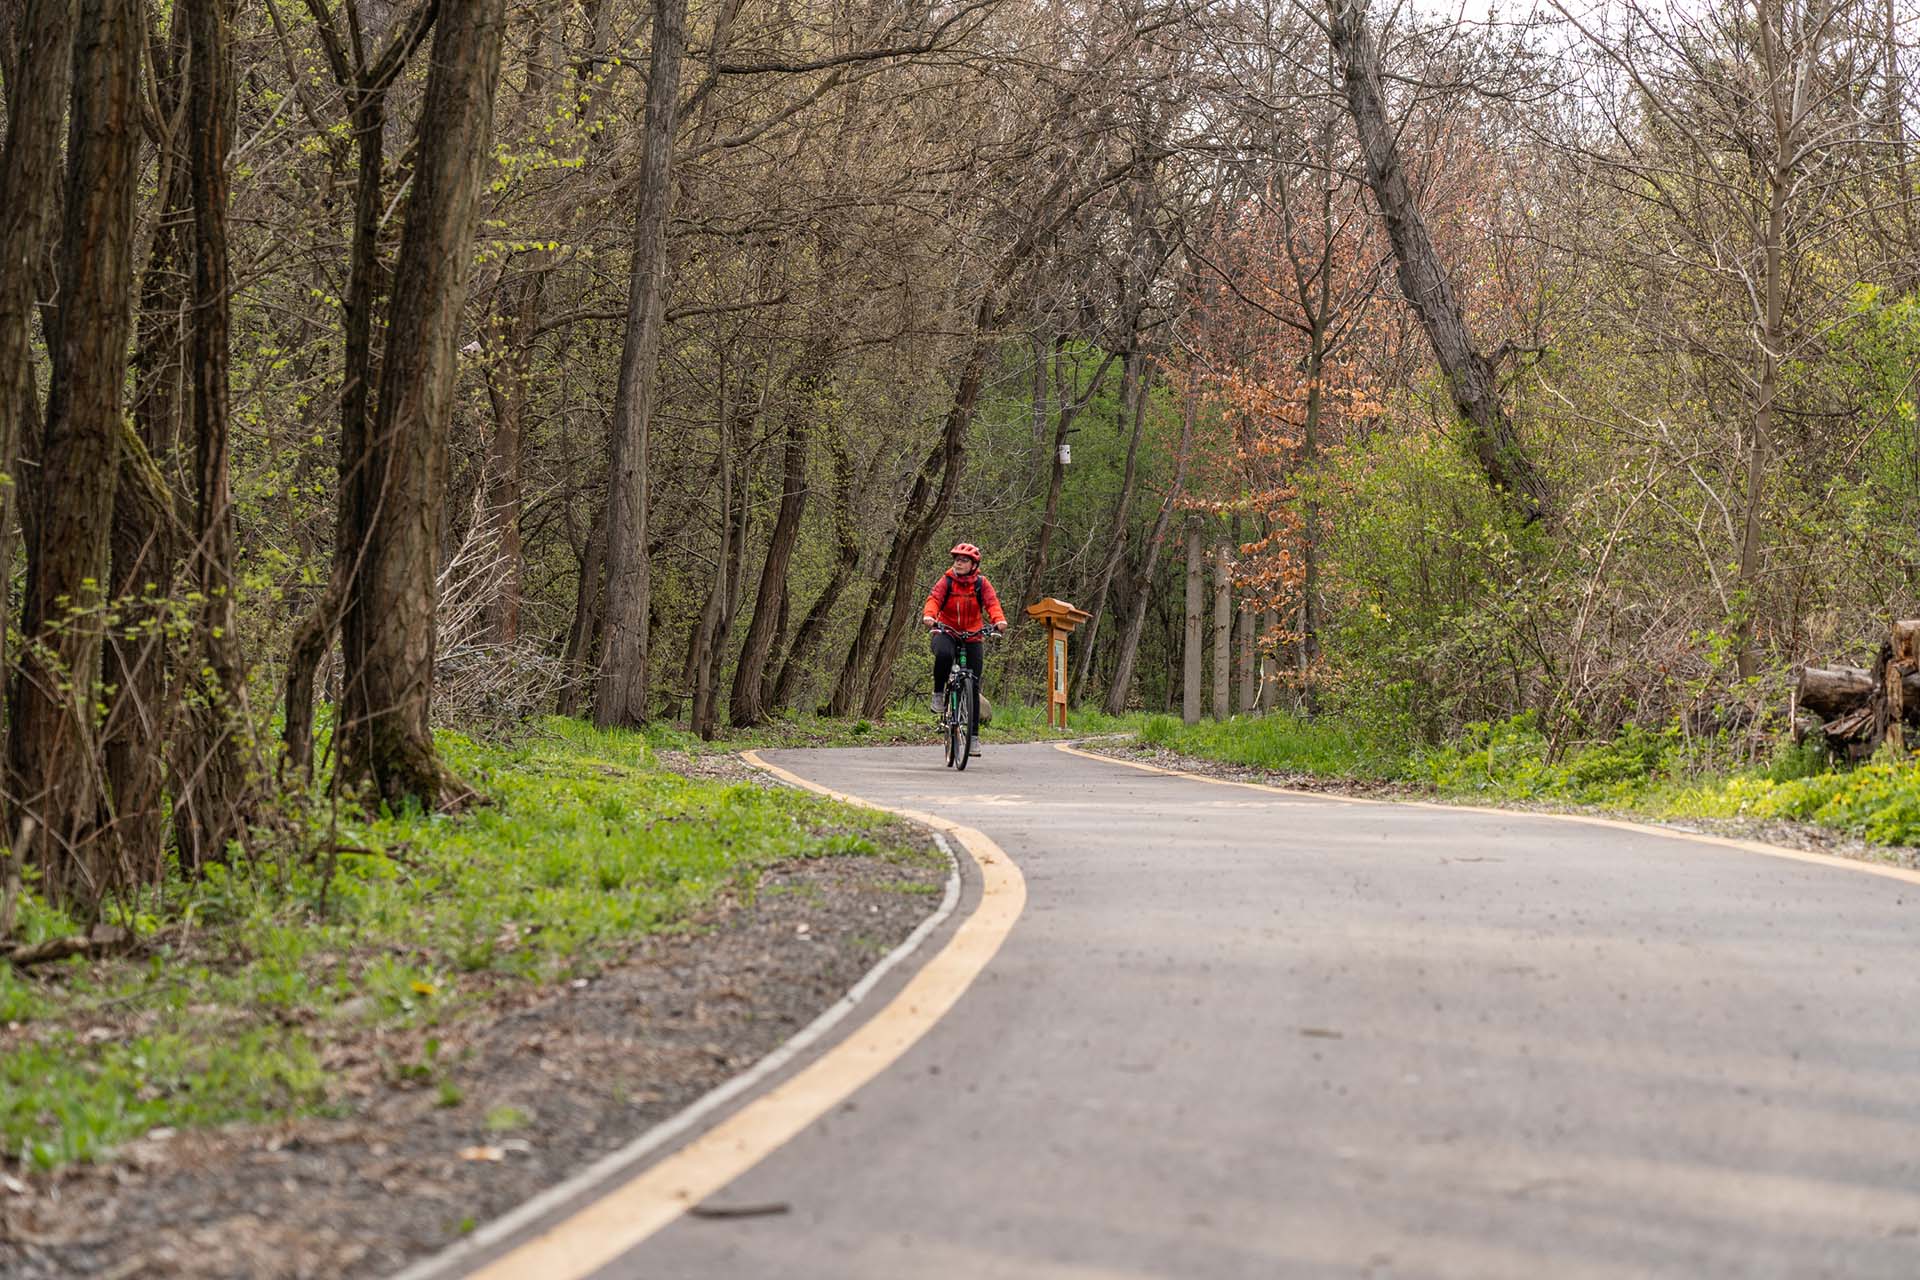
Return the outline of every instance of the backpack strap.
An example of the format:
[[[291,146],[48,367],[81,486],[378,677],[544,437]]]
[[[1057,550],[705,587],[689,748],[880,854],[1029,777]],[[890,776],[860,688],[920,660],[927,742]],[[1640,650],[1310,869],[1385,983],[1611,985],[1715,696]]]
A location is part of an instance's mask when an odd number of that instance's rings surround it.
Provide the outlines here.
[[[986,612],[983,577],[977,571],[972,575],[974,591],[983,627],[986,623]],[[940,608],[944,611],[950,597],[953,580],[950,574],[943,574],[938,587]]]

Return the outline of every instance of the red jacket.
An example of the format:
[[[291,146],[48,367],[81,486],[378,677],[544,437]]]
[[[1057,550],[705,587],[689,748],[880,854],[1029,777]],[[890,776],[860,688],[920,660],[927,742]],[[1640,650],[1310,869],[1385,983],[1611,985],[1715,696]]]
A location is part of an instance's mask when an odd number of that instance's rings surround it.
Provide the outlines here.
[[[936,619],[955,631],[970,633],[983,630],[982,602],[988,618],[995,625],[1005,623],[1006,619],[992,584],[983,574],[977,572],[964,578],[958,577],[949,570],[933,587],[923,607],[923,617]]]

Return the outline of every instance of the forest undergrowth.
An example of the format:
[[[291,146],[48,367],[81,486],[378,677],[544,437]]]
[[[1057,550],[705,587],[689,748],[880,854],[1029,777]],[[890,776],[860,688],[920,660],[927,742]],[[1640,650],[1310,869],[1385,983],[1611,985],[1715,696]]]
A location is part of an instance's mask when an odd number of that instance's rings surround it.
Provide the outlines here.
[[[1920,764],[1884,753],[1854,767],[1841,767],[1818,745],[1781,742],[1759,750],[1728,735],[1691,735],[1677,723],[1656,731],[1629,725],[1607,740],[1575,744],[1558,750],[1530,712],[1501,722],[1472,723],[1461,736],[1440,746],[1419,746],[1338,717],[1306,718],[1280,712],[1187,726],[1174,716],[1148,716],[1138,729],[1141,744],[1195,757],[1287,774],[1418,787],[1451,801],[1611,812],[1658,820],[1717,819],[1785,820],[1810,824],[1884,846],[1920,845]]]
[[[650,934],[683,927],[721,894],[752,895],[761,870],[789,860],[839,855],[931,857],[888,818],[789,790],[681,776],[662,767],[646,736],[551,717],[507,745],[442,732],[437,739],[447,758],[486,798],[464,814],[333,814],[300,858],[165,884],[130,905],[121,921],[136,937],[129,955],[64,961],[24,971],[0,963],[0,1150],[36,1171],[108,1157],[116,1145],[154,1130],[332,1112],[348,1105],[343,1054],[372,1052],[387,1082],[442,1091],[442,1105],[458,1104],[442,1036],[501,997],[579,980],[617,962]],[[28,945],[74,931],[78,923],[27,894],[20,933]]]

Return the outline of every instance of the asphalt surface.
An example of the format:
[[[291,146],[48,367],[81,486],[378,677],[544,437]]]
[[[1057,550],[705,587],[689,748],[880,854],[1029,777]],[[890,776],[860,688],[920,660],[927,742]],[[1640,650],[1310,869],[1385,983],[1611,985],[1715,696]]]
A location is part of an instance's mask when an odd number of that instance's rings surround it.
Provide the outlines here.
[[[791,1206],[784,1215],[680,1220],[598,1274],[632,1278],[1061,1277],[1920,1277],[1920,885],[1659,837],[1543,819],[1287,796],[1146,773],[1037,746],[988,745],[966,774],[947,772],[932,748],[767,753],[768,760],[835,789],[961,821],[993,837],[1025,871],[1028,906],[1001,951],[952,1012],[885,1074],[728,1187],[726,1200]]]

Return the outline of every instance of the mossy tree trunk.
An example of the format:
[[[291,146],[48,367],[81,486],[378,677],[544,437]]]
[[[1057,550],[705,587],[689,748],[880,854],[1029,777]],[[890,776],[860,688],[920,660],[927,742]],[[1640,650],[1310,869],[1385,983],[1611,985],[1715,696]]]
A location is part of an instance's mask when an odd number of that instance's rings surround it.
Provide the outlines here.
[[[359,558],[346,599],[340,774],[347,783],[367,781],[388,801],[411,799],[430,809],[460,803],[471,791],[438,760],[429,723],[435,650],[436,575],[447,482],[449,425],[457,366],[458,323],[468,288],[478,180],[488,153],[504,26],[504,0],[443,0],[416,137],[413,188],[395,269],[387,339],[370,430],[360,466],[375,501],[339,532]]]
[[[30,817],[34,831],[15,855],[37,860],[48,897],[90,909],[110,887],[117,869],[99,811],[102,783],[95,718],[111,516],[121,438],[132,285],[133,222],[139,138],[140,12],[133,0],[84,0],[79,9],[70,112],[65,216],[57,260],[60,305],[49,341],[52,378],[29,529],[27,581],[21,623],[25,645],[14,677],[9,740],[10,788],[18,831]]]

